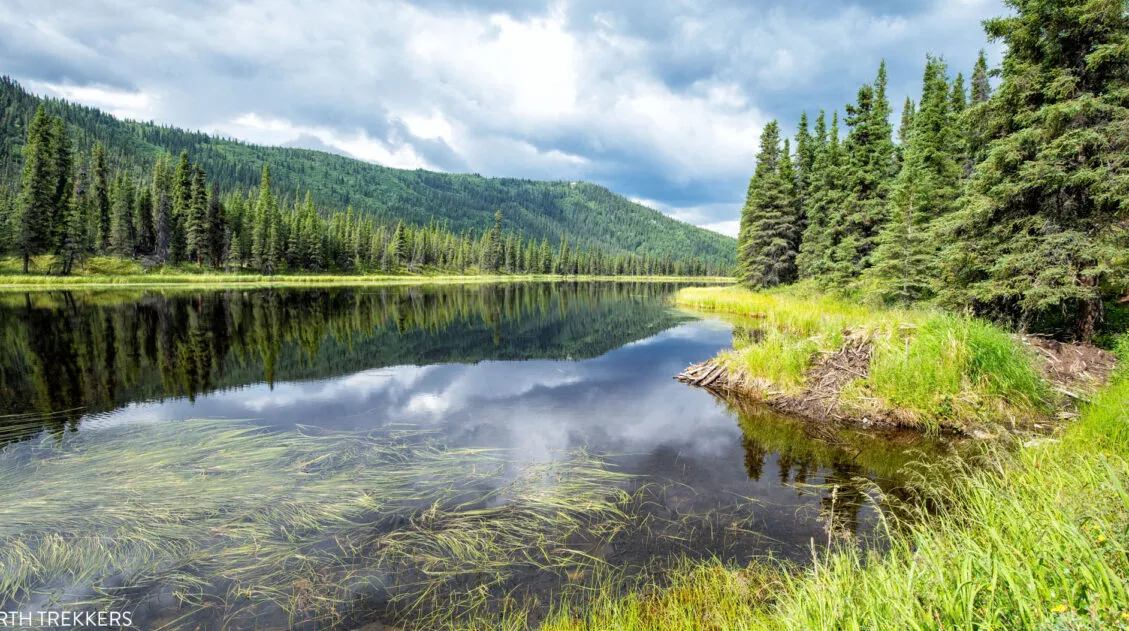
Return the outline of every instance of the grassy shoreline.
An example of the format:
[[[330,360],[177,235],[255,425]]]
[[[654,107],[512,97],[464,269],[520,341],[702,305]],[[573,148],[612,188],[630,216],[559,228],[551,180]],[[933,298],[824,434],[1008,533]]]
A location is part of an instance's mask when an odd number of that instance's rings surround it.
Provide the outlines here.
[[[716,360],[727,369],[731,386],[739,392],[793,412],[857,420],[863,419],[930,431],[945,430],[966,433],[1051,426],[1059,413],[1074,406],[1044,372],[1045,365],[1033,345],[983,320],[926,309],[888,309],[860,305],[797,290],[755,293],[733,286],[683,289],[676,298],[677,305],[693,309],[748,318],[739,324],[733,350],[721,353]],[[1076,384],[1088,395],[1101,385],[1101,378]]]
[[[746,567],[728,567],[717,563],[693,564],[674,574],[669,588],[623,598],[609,594],[581,612],[563,610],[541,627],[547,631],[675,629],[753,629],[778,630],[843,629],[1129,629],[1129,368],[1129,332],[1118,337],[1119,368],[1108,385],[1081,408],[1079,419],[1053,438],[1033,440],[1021,445],[995,445],[976,467],[952,462],[961,475],[949,476],[925,489],[935,507],[932,513],[899,524],[889,515],[890,546],[884,552],[846,547],[813,554],[813,564],[802,570],[755,562]],[[705,304],[701,290],[684,290],[699,304]],[[806,314],[818,322],[821,313]]]
[[[655,594],[604,598],[582,613],[562,612],[541,627],[546,631],[677,629],[800,630],[823,629],[1129,629],[1129,377],[1124,370],[1114,383],[1085,408],[1082,418],[1059,439],[1028,444],[1013,452],[1001,449],[993,453],[988,466],[971,469],[932,490],[944,508],[918,523],[892,529],[889,549],[882,553],[845,547],[815,555],[810,567],[796,572],[773,564],[735,568],[713,563],[691,565],[674,575],[672,586]]]
[[[49,275],[44,273],[23,274],[16,259],[0,259],[0,291],[11,290],[62,289],[75,287],[170,286],[269,286],[350,285],[422,285],[560,281],[677,282],[732,283],[733,279],[728,277],[672,276],[655,275],[643,276],[609,276],[542,274],[453,274],[427,270],[417,273],[391,274],[283,274],[267,275],[245,272],[200,271],[189,265],[146,271],[135,262],[99,256],[89,261],[86,269],[70,276]],[[38,257],[35,269],[49,269],[51,257]]]
[[[168,286],[214,287],[237,286],[306,286],[409,285],[476,284],[559,281],[588,282],[685,282],[724,283],[732,281],[723,277],[638,276],[540,275],[370,275],[318,275],[302,276],[282,275],[270,276],[223,274],[203,275],[147,275],[143,276],[27,277],[13,281],[12,277],[0,276],[0,291],[54,290],[76,288]]]

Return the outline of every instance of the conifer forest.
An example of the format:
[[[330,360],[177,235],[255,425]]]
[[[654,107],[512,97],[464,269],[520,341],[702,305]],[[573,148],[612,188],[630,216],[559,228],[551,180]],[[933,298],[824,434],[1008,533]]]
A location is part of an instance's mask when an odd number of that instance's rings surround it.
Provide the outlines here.
[[[1074,2],[1011,2],[1017,13],[985,22],[988,38],[1007,47],[1002,66],[991,70],[983,53],[968,74],[935,55],[925,60],[920,93],[906,98],[900,121],[894,128],[885,62],[844,111],[803,113],[793,139],[774,121],[764,127],[742,216],[739,240],[739,278],[749,287],[766,288],[812,278],[822,287],[874,297],[888,304],[934,303],[953,310],[970,312],[1038,332],[1090,340],[1106,319],[1104,306],[1129,294],[1129,56],[1129,26],[1118,2]],[[1050,31],[1059,35],[1052,45],[1046,38]]]

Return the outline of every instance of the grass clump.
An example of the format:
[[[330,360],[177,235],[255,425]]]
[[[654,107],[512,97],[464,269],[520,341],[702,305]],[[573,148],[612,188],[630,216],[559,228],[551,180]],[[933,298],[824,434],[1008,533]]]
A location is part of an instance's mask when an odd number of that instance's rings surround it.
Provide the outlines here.
[[[966,423],[972,421],[1017,423],[1031,415],[1046,416],[1050,412],[1052,397],[1049,385],[1034,366],[1034,354],[1006,332],[981,320],[944,314],[929,316],[919,327],[899,335],[884,335],[877,338],[868,376],[870,390],[889,404],[909,412],[926,426],[951,421]]]
[[[681,306],[747,318],[740,325],[760,330],[722,357],[724,362],[767,390],[803,397],[808,371],[823,358],[842,349],[847,341],[869,343],[870,357],[867,373],[856,375],[834,395],[853,416],[888,417],[900,424],[932,430],[944,428],[964,430],[976,425],[1027,423],[1050,417],[1056,402],[1051,388],[1037,368],[1035,354],[1012,335],[982,320],[923,309],[886,309],[869,307],[824,295],[790,289],[755,293],[734,286],[681,289],[676,300]]]

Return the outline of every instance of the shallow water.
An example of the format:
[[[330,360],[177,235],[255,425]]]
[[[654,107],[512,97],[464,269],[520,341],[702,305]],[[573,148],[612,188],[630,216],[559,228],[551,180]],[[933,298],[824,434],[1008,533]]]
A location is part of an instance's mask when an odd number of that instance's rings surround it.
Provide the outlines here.
[[[733,326],[671,308],[673,285],[638,283],[544,283],[446,287],[60,292],[0,295],[0,507],[0,537],[25,555],[6,559],[0,609],[40,610],[99,595],[101,606],[133,609],[139,626],[259,628],[350,626],[377,619],[406,625],[430,615],[429,624],[469,610],[481,615],[515,595],[543,610],[568,586],[616,567],[618,580],[655,576],[676,559],[717,557],[742,565],[765,555],[800,561],[834,538],[874,539],[878,491],[899,492],[909,463],[944,452],[945,446],[917,436],[815,427],[755,407],[738,411],[671,377],[732,343]],[[100,537],[118,531],[110,565],[91,549],[77,573],[47,558],[52,535]],[[35,572],[13,572],[11,563],[22,563]],[[276,551],[270,563],[247,560]]]

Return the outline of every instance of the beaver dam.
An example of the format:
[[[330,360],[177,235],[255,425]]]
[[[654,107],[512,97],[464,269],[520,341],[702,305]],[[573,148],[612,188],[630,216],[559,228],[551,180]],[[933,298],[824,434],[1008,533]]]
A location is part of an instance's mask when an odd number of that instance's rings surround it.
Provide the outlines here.
[[[1090,345],[1068,344],[1033,336],[1014,336],[978,320],[927,312],[874,310],[825,300],[709,289],[685,291],[680,300],[685,304],[726,315],[735,326],[734,347],[707,361],[692,364],[675,377],[678,381],[710,391],[724,400],[745,399],[764,403],[778,410],[817,420],[837,420],[869,425],[947,430],[978,436],[990,436],[1000,431],[1047,431],[1058,421],[1075,417],[1077,403],[1084,401],[1107,382],[1117,363],[1113,354]]]

